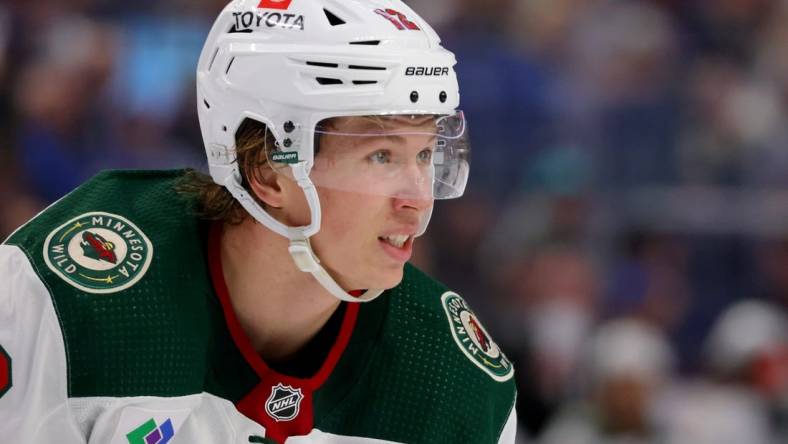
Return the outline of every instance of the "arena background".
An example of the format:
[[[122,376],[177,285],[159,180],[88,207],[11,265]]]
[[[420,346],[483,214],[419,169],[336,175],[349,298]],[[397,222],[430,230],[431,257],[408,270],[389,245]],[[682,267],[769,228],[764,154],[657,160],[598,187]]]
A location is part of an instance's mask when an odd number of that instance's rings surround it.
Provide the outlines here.
[[[457,53],[462,107],[468,116],[474,152],[469,190],[461,200],[441,202],[414,259],[465,297],[518,368],[520,441],[552,444],[633,443],[751,444],[788,442],[788,359],[785,316],[788,305],[788,1],[774,0],[412,0],[407,2],[437,28],[447,48]],[[0,238],[102,168],[205,167],[195,108],[194,68],[205,34],[224,1],[3,0],[0,4]]]

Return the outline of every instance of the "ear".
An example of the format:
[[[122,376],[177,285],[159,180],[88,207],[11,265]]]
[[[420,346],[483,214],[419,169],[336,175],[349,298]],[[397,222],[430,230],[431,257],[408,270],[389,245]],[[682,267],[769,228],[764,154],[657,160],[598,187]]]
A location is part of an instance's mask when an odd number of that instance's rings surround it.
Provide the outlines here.
[[[257,176],[248,178],[249,187],[259,201],[263,203],[267,212],[276,219],[289,226],[299,226],[308,225],[310,220],[310,212],[304,194],[298,185],[284,173],[278,173],[268,168],[262,168]]]
[[[282,208],[285,199],[284,195],[285,191],[282,182],[283,178],[274,171],[269,168],[262,168],[255,174],[247,174],[247,181],[251,190],[259,200],[263,202],[268,208]]]

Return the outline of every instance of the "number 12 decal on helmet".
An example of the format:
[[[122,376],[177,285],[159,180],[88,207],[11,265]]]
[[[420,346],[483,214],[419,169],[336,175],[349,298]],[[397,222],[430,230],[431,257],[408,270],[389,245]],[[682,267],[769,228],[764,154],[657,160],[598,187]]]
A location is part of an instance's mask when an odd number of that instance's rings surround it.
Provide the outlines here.
[[[257,8],[264,9],[272,9],[287,10],[291,4],[292,0],[261,0]]]
[[[392,23],[396,27],[400,30],[421,30],[415,23],[411,21],[403,14],[393,9],[388,8],[386,9],[376,9],[375,12],[384,17]]]

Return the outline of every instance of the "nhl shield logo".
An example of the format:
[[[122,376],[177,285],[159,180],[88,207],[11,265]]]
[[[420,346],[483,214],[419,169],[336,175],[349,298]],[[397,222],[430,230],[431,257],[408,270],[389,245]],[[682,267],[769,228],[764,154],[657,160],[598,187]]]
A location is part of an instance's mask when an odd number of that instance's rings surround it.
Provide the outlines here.
[[[289,421],[298,416],[300,409],[300,404],[304,397],[301,389],[294,389],[293,387],[284,385],[279,382],[272,390],[271,394],[266,402],[265,409],[268,415],[277,421]]]

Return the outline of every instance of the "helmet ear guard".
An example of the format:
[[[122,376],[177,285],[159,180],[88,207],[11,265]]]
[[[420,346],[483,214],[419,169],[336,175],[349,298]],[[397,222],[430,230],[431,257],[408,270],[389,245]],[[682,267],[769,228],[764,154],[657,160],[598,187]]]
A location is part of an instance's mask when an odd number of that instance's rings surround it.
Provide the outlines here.
[[[432,115],[437,116],[455,115],[459,100],[454,55],[440,46],[440,39],[428,24],[400,0],[362,0],[350,2],[339,0],[292,0],[280,2],[269,0],[233,0],[221,12],[207,37],[197,67],[197,100],[199,120],[211,176],[216,183],[223,185],[254,219],[290,241],[289,252],[299,270],[311,273],[326,290],[341,300],[361,302],[376,298],[383,290],[370,289],[360,297],[354,297],[341,288],[320,264],[309,243],[309,238],[320,230],[321,210],[315,182],[311,176],[319,143],[316,125],[327,118],[354,116]],[[278,144],[269,162],[280,166],[296,181],[306,197],[311,216],[309,226],[292,227],[279,222],[264,209],[244,187],[236,157],[235,133],[246,118],[265,124]],[[449,197],[461,196],[467,176],[467,156],[459,172],[463,183]],[[432,211],[432,206],[423,217],[417,236],[424,233]],[[451,174],[437,174],[436,181]]]

